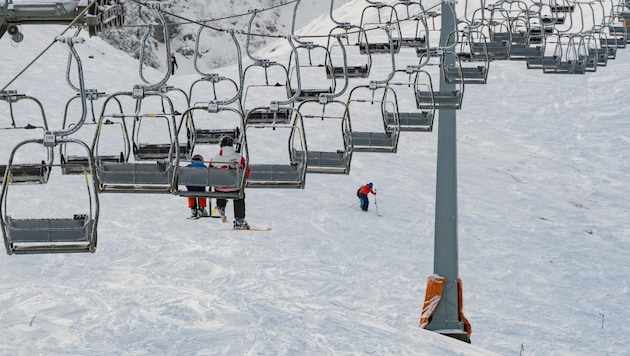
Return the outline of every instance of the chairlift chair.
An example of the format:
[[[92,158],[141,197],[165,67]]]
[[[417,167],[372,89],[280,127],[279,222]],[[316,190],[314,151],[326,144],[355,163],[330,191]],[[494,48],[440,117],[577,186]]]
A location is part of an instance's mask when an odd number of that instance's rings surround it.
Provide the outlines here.
[[[0,130],[5,129],[22,129],[41,128],[48,131],[48,126],[46,117],[43,106],[39,100],[31,96],[18,93],[17,90],[5,90],[0,92],[0,101],[3,101],[7,103],[9,107],[9,113],[8,117],[10,117],[11,121],[10,123],[0,123]],[[21,101],[24,103],[28,102],[32,102],[36,105],[38,110],[41,114],[41,123],[39,118],[36,122],[27,122],[23,124],[21,122],[24,115],[20,114],[20,119],[16,121],[15,105]]]
[[[348,113],[352,127],[351,128],[352,135],[351,140],[353,152],[385,152],[396,153],[398,145],[400,130],[400,123],[396,98],[397,97],[387,94],[390,89],[388,85],[383,85],[375,87],[368,85],[360,85],[353,88],[349,95],[347,103]],[[387,123],[389,118],[390,124]]]
[[[297,78],[297,71],[300,71],[299,76],[301,82],[299,86],[301,91],[295,101],[302,101],[317,98],[322,94],[333,94],[336,88],[336,77],[327,75],[327,69],[331,67],[331,60],[330,53],[327,47],[311,42],[299,42],[295,54],[292,52],[289,59],[289,83],[288,87],[289,91],[288,96],[290,97],[295,95],[298,87]],[[292,59],[294,55],[300,57],[299,63],[299,67],[290,64],[296,62]]]
[[[211,110],[207,103],[205,106],[201,105],[193,106],[186,111],[185,116],[188,121],[191,128],[192,136],[192,149],[193,151],[200,146],[219,144],[221,138],[226,136],[230,137],[236,142],[238,142],[243,126],[243,115],[241,111],[235,108],[227,107],[216,107]]]
[[[400,42],[402,47],[418,48],[424,46],[426,42],[426,30],[421,20],[421,14],[427,12],[420,1],[406,0],[400,0],[392,5],[399,15],[400,13],[399,24],[401,35]]]
[[[390,91],[387,93],[395,96],[398,108],[398,123],[396,121],[396,117],[387,112],[385,117],[388,129],[393,129],[398,125],[400,126],[400,131],[417,131],[432,132],[435,115],[435,108],[431,108],[427,110],[419,110],[416,106],[416,99],[415,74],[420,68],[416,66],[409,66],[404,69],[397,70],[392,79],[388,82]]]
[[[331,58],[327,72],[328,77],[342,78],[346,76],[349,78],[368,78],[369,76],[372,64],[372,59],[369,45],[363,45],[364,50],[361,49],[360,38],[368,38],[365,34],[365,30],[358,26],[347,23],[332,28],[329,32],[327,47]],[[345,41],[343,50],[334,38],[341,37]]]
[[[0,128],[0,131],[5,130],[13,131],[14,130],[32,130],[41,131],[42,136],[48,129],[47,121],[44,109],[40,101],[33,97],[24,94],[20,94],[14,90],[7,90],[0,92],[0,100],[8,102],[9,108],[9,115],[11,122],[4,127]],[[50,172],[49,168],[52,161],[53,156],[49,156],[45,161],[34,163],[15,164],[12,168],[12,177],[14,183],[25,183],[44,184],[48,179]],[[27,103],[32,102],[36,106],[35,110],[41,113],[41,118],[36,119],[42,123],[31,121],[32,115],[21,111],[27,109],[23,104],[19,105],[20,111],[16,112],[17,102]],[[7,168],[7,164],[0,164],[0,176],[3,183]],[[28,121],[24,124],[23,125],[23,121]],[[20,140],[25,139],[21,136]]]
[[[492,34],[498,30],[491,31],[489,24],[482,24],[481,25],[472,27],[469,33],[469,37],[472,55],[473,58],[489,58],[489,60],[507,60],[509,57],[510,45],[510,41],[502,38],[500,36],[494,35],[494,41]],[[504,28],[507,25],[503,24]]]
[[[79,150],[79,152],[69,152],[67,143],[59,144],[60,162],[62,174],[82,174],[85,172],[90,172],[89,166],[91,157],[85,155],[85,150]],[[89,111],[90,119],[83,122],[81,127],[77,133],[90,135],[88,140],[93,140],[97,130],[99,130],[99,124],[96,112],[101,110],[95,110],[95,102],[107,96],[106,92],[101,92],[97,90],[86,90],[86,96],[89,103],[90,110]],[[70,109],[71,105],[75,100],[80,99],[80,93],[66,101],[62,126],[63,129],[71,128],[78,123],[69,121],[72,113]],[[108,156],[102,155],[94,159],[100,160],[118,162],[124,161],[122,153]],[[114,101],[116,113],[123,114],[122,104],[118,101]],[[105,120],[102,125],[109,125],[113,122]],[[86,132],[92,127],[93,132]]]
[[[576,43],[576,36],[564,34],[559,37],[559,42],[562,49],[560,60],[557,66],[553,68],[543,68],[543,73],[566,74],[584,74],[586,66],[586,49],[583,43]]]
[[[290,107],[286,108],[292,120],[288,123],[251,121],[251,118],[258,116],[258,111],[267,112],[271,111],[267,106],[249,111],[245,118],[245,130],[248,144],[244,151],[249,159],[250,175],[246,183],[246,187],[257,188],[293,188],[304,189],[308,158],[306,153],[307,148],[302,117],[296,109]]]
[[[441,33],[441,29],[436,20],[440,15],[440,13],[436,11],[427,11],[418,15],[419,20],[421,25],[420,29],[422,32],[421,36],[425,39],[415,48],[417,57],[437,57],[437,52],[440,46]]]
[[[530,58],[526,59],[527,69],[552,69],[557,68],[560,64],[561,59],[563,50],[561,43],[559,34],[555,33],[551,35],[545,36],[544,41],[542,45],[543,53],[539,58]]]
[[[99,129],[94,139],[92,151],[95,156],[99,157],[99,145],[101,141],[102,127],[107,120],[118,123],[126,133],[127,127],[132,126],[132,132],[131,136],[123,134],[129,140],[125,144],[130,146],[135,161],[130,161],[130,155],[125,156],[123,162],[116,162],[100,160],[96,160],[96,170],[101,192],[137,193],[172,193],[176,163],[182,156],[179,152],[180,148],[177,129],[178,128],[171,100],[164,93],[153,91],[145,91],[140,98],[129,92],[117,93],[109,96],[104,103],[102,110],[106,110],[109,101],[118,98],[130,97],[136,99],[136,109],[134,114],[112,115],[106,115],[102,113],[99,119]],[[168,143],[149,143],[140,140],[150,136],[154,137],[156,132],[144,133],[150,126],[143,124],[143,120],[161,123],[167,128],[161,134],[168,136]],[[169,114],[142,112],[142,100],[148,97],[157,97],[167,104]],[[127,121],[133,120],[132,125]]]
[[[0,195],[0,221],[6,250],[8,255],[15,254],[70,253],[83,252],[95,252],[97,240],[97,227],[99,212],[99,204],[94,167],[94,162],[91,158],[89,168],[91,172],[85,172],[86,191],[88,196],[87,202],[88,208],[70,217],[56,218],[52,217],[42,218],[15,218],[9,207],[9,191],[13,185],[21,182],[17,178],[16,171],[19,165],[14,165],[14,159],[18,150],[27,145],[33,144],[43,146],[48,152],[49,156],[52,156],[53,147],[43,139],[36,139],[23,141],[12,150]],[[91,156],[89,147],[81,141],[75,139],[55,137],[56,143],[70,144],[77,144],[88,152],[87,156]],[[52,162],[47,162],[45,170],[49,172],[53,166]],[[72,199],[72,203],[76,202],[76,199]],[[65,190],[63,194],[69,194]]]
[[[305,151],[295,151],[296,157],[300,160],[304,160],[300,155],[307,153],[307,173],[349,174],[352,155],[351,133],[348,112],[346,103],[336,100],[322,100],[316,101],[312,100],[303,102],[297,108],[302,117],[305,131],[309,138],[309,149]],[[340,134],[331,135],[334,129]]]
[[[461,109],[463,99],[464,83],[462,82],[455,83],[455,88],[451,90],[441,90],[441,88],[435,89],[431,75],[426,70],[418,70],[416,74],[414,85],[416,89],[416,104],[418,109],[433,109],[437,110],[442,109]]]
[[[251,123],[257,122],[262,124],[267,123],[271,124],[276,123],[288,124],[291,121],[290,112],[287,107],[276,107],[270,106],[269,110],[263,110],[265,104],[276,101],[280,101],[286,98],[288,92],[289,76],[286,67],[280,63],[266,60],[260,60],[246,67],[243,73],[243,83],[245,90],[242,96],[241,106],[248,117]],[[248,84],[248,78],[253,76],[256,70],[261,71],[265,79],[264,83]],[[251,110],[254,108],[259,108],[256,110]]]
[[[189,167],[185,165],[179,165],[176,171],[176,181],[174,193],[179,196],[190,197],[227,198],[231,198],[236,199],[243,198],[246,178],[246,173],[249,168],[249,160],[247,146],[247,141],[243,129],[244,123],[244,119],[241,113],[233,108],[224,107],[213,110],[217,114],[223,115],[227,113],[230,113],[239,118],[236,128],[222,137],[231,137],[235,143],[235,147],[236,151],[241,153],[245,159],[246,166],[241,169],[225,169],[213,167]],[[184,116],[193,117],[192,112],[197,111],[209,111],[208,106],[196,106],[188,109]],[[185,186],[192,186],[207,187],[202,191],[189,191]],[[213,189],[213,187],[227,187],[234,188],[234,191],[224,191]],[[213,122],[216,126],[220,119],[214,118]],[[217,133],[223,129],[218,129],[212,133]],[[220,137],[216,143],[219,143]]]
[[[465,40],[461,40],[452,48],[447,48],[441,51],[440,62],[440,67],[447,83],[484,84],[487,82],[489,67],[489,56],[471,56],[469,51],[470,47]],[[463,53],[468,60],[464,62],[458,53]],[[452,32],[449,36],[455,41],[456,32]],[[465,52],[461,49],[464,47],[469,50]],[[453,43],[449,41],[448,43]]]
[[[400,22],[396,10],[393,6],[379,2],[375,3],[371,3],[363,9],[359,27],[363,30],[360,31],[358,40],[360,53],[365,54],[369,53],[374,54],[390,54],[393,50],[395,54],[400,52],[402,33],[401,35]],[[379,30],[385,26],[387,26],[391,29],[390,34],[391,38],[382,36],[382,31]]]

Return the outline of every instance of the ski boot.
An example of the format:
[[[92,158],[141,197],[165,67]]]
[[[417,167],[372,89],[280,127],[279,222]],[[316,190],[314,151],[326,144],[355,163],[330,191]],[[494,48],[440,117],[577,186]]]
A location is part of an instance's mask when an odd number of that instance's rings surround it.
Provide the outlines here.
[[[237,230],[250,229],[250,228],[247,222],[242,218],[236,218],[234,222],[233,228]]]
[[[225,208],[216,207],[215,209],[219,214],[220,218],[224,224],[225,223],[228,222],[227,217],[225,213]]]
[[[208,212],[205,208],[198,208],[198,213],[199,217],[206,217],[210,216]]]

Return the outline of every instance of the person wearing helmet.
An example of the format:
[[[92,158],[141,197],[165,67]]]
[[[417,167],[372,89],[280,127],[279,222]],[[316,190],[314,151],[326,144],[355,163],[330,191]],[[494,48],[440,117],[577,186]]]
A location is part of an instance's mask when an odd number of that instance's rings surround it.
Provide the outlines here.
[[[245,174],[246,180],[249,176],[250,170],[246,163],[245,159],[240,153],[235,150],[233,137],[225,136],[220,139],[220,152],[212,158],[209,163],[208,167],[215,167],[225,169],[246,169]],[[234,219],[234,229],[249,229],[249,226],[245,220],[245,196],[241,199],[233,199]],[[220,214],[223,221],[227,221],[225,210],[227,203],[227,199],[223,198],[217,198],[217,210]],[[233,186],[229,187],[214,187],[215,191],[224,192],[236,191],[240,188]]]
[[[360,204],[361,210],[366,212],[368,211],[369,203],[368,194],[372,194],[376,195],[376,191],[373,188],[373,183],[369,183],[364,185],[359,188],[357,192],[357,195],[360,201]]]
[[[209,216],[208,212],[206,208],[207,204],[207,201],[205,197],[188,197],[188,206],[191,210],[191,217],[194,218]],[[191,167],[206,168],[202,154],[193,154],[191,161],[186,167]],[[187,190],[192,191],[200,191],[202,192],[206,190],[206,187],[196,186],[186,186]]]

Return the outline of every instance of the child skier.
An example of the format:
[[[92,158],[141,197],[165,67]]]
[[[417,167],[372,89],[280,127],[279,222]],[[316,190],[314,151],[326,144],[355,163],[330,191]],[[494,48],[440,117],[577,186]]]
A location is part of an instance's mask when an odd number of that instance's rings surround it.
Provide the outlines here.
[[[357,192],[357,195],[360,201],[360,206],[362,210],[363,211],[367,212],[368,210],[369,203],[368,194],[372,194],[376,195],[376,191],[372,189],[373,187],[373,183],[369,183],[362,186],[361,186]]]
[[[209,216],[207,209],[206,211],[207,201],[205,197],[188,197],[188,206],[191,210],[191,217],[196,218]],[[206,168],[201,154],[194,154],[191,161],[186,167],[193,167]],[[198,191],[202,192],[206,191],[206,187],[198,186],[186,186],[187,190],[192,191]]]

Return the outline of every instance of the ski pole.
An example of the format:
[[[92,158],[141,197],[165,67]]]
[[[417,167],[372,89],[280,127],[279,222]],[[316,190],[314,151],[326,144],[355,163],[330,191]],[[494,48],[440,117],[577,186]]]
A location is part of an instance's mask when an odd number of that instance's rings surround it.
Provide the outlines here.
[[[380,215],[378,209],[376,194],[374,196],[374,202],[375,208],[377,215]]]

